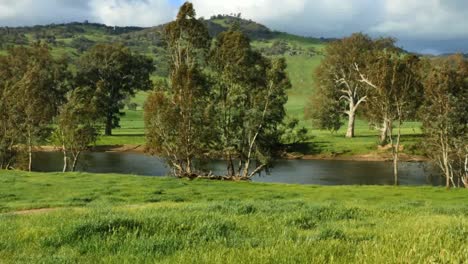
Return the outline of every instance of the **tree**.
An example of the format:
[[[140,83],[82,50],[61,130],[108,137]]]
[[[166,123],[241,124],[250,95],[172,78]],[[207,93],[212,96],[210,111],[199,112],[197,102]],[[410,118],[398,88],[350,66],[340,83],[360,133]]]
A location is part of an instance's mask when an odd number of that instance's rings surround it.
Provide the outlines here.
[[[6,147],[5,157],[10,160],[9,162],[1,162],[10,165],[15,151],[22,146],[26,146],[28,157],[28,163],[27,167],[31,172],[32,168],[32,154],[34,146],[38,144],[48,136],[53,117],[56,115],[58,107],[64,100],[64,95],[69,88],[68,82],[70,75],[67,69],[68,65],[64,59],[54,59],[46,45],[36,44],[31,47],[17,47],[10,50],[8,55],[1,60],[0,64],[2,95],[2,109],[3,107],[6,123],[3,132],[2,145]]]
[[[435,163],[442,173],[446,180],[446,188],[461,186],[468,188],[468,87],[468,63],[460,56],[455,56],[441,62],[433,61],[428,71],[429,72],[424,81],[425,95],[424,104],[420,112],[420,116],[423,122],[424,140],[425,149],[431,160]]]
[[[90,144],[94,143],[96,141],[99,131],[97,110],[93,106],[88,104],[89,100],[87,92],[88,91],[78,88],[70,92],[68,102],[61,106],[59,112],[57,119],[57,126],[54,135],[55,142],[62,150],[64,157],[64,163],[63,172],[65,172],[69,169],[75,171],[78,160],[82,152],[88,148]],[[69,161],[71,161],[71,166],[69,165]]]
[[[94,102],[98,111],[105,119],[105,135],[112,135],[112,129],[119,127],[120,116],[124,114],[120,111],[123,107],[123,101],[128,96],[134,96],[137,91],[150,89],[153,85],[149,75],[155,70],[151,59],[145,56],[133,54],[128,48],[120,44],[98,44],[92,48],[81,57],[78,63],[77,70],[77,86],[87,88],[90,93],[94,94]]]
[[[227,162],[227,178],[248,179],[267,168],[273,156],[274,152],[280,143],[281,134],[279,128],[285,116],[284,105],[287,101],[286,91],[291,85],[286,73],[286,63],[284,59],[276,59],[272,61],[264,57],[259,53],[252,50],[249,39],[241,32],[236,30],[230,30],[219,35],[215,46],[211,54],[211,65],[214,70],[217,83],[214,93],[215,106],[217,110],[216,121],[219,135],[218,148]],[[234,159],[240,160],[236,171]],[[256,165],[252,168],[254,161]]]
[[[304,127],[300,127],[299,124],[299,119],[295,118],[287,118],[283,123],[281,127],[282,140],[281,141],[286,144],[292,145],[296,145],[300,143],[306,142],[307,139],[308,141],[308,129]]]
[[[180,9],[175,21],[168,24],[165,29],[165,36],[170,56],[171,71],[170,76],[170,85],[160,83],[148,98],[145,107],[145,123],[147,131],[147,147],[152,153],[162,155],[172,168],[176,176],[183,177],[190,177],[197,173],[194,163],[194,159],[203,159],[209,139],[210,115],[206,113],[210,91],[203,71],[206,60],[205,60],[211,41],[208,31],[203,22],[196,19],[195,11],[191,3],[186,2]]]
[[[360,81],[372,88],[368,95],[367,110],[371,112],[377,123],[389,123],[389,138],[392,151],[395,185],[399,185],[398,170],[401,136],[401,127],[403,122],[415,116],[423,96],[423,90],[420,78],[420,61],[417,56],[408,54],[405,55],[398,52],[387,50],[374,53],[375,57],[369,61],[371,62],[364,75],[357,64],[355,65],[356,69],[360,76]],[[392,124],[396,121],[397,129],[396,135],[394,135]]]
[[[359,73],[356,70],[356,64],[362,69],[366,69],[370,62],[369,60],[373,53],[383,50],[395,50],[394,44],[394,40],[389,38],[373,39],[368,36],[361,33],[357,33],[346,38],[329,43],[325,49],[324,58],[316,72],[316,77],[318,85],[318,89],[307,105],[305,111],[306,117],[312,119],[315,125],[320,128],[336,131],[342,126],[341,120],[344,114],[348,117],[346,137],[351,138],[355,136],[355,123],[357,111],[368,99],[368,95],[370,87],[360,81]]]

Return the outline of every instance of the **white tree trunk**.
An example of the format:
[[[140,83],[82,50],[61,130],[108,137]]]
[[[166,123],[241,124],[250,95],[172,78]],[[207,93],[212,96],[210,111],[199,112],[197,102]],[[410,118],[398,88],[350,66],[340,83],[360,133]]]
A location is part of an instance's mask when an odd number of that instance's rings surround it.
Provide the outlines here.
[[[381,145],[385,145],[387,143],[387,139],[388,139],[390,135],[391,125],[391,121],[387,119],[384,119],[382,126],[380,130],[380,143]]]
[[[28,165],[28,169],[30,173],[32,170],[32,144],[31,133],[28,129],[28,158],[29,160]]]
[[[67,154],[65,148],[63,150],[63,160],[64,164],[63,167],[63,171],[61,172],[65,173],[67,171],[68,167],[68,161]]]
[[[349,119],[348,122],[348,126],[346,134],[346,138],[354,138],[355,134],[355,112],[354,110],[350,110],[350,112],[348,114]]]
[[[71,170],[73,173],[76,169],[77,163],[79,158],[81,154],[81,151],[79,151],[74,155],[73,156],[73,162]]]

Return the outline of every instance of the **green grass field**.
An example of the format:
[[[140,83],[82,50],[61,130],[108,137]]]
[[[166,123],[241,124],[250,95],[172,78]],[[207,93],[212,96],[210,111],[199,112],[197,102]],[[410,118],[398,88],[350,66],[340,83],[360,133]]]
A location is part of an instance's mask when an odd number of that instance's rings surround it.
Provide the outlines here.
[[[64,174],[54,173],[46,174],[3,171],[0,175],[0,263],[262,263],[466,263],[468,256],[468,192],[462,189],[448,191],[442,188],[422,187],[379,187],[367,186],[327,187],[271,184],[196,181],[123,175],[101,175],[77,173]],[[49,210],[23,212],[17,215],[15,211],[48,207]]]

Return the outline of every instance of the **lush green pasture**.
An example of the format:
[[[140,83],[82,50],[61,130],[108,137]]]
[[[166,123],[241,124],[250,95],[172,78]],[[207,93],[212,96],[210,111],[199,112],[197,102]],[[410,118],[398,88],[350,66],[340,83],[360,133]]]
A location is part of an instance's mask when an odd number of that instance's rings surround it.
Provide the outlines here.
[[[422,187],[364,187],[360,186],[330,187],[199,181],[119,175],[67,174],[50,174],[11,172],[0,172],[0,263],[9,263],[243,263],[465,263],[468,259],[468,194],[466,190],[446,190],[442,188]],[[55,208],[48,211],[31,211],[16,215],[15,211],[33,208]]]

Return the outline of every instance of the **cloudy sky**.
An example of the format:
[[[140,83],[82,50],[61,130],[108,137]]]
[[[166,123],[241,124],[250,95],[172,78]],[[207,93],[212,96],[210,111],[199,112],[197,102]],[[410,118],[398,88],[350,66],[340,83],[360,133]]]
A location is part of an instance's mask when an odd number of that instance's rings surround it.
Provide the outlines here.
[[[400,40],[400,45],[409,50],[429,53],[468,52],[468,0],[192,0],[199,16],[209,17],[214,14],[241,13],[244,18],[249,18],[262,23],[273,29],[302,35],[318,37],[341,37],[356,32],[364,32],[376,36],[394,36]],[[87,20],[111,25],[128,26],[152,26],[167,22],[174,18],[181,0],[0,0],[0,26],[13,26],[82,21]]]

